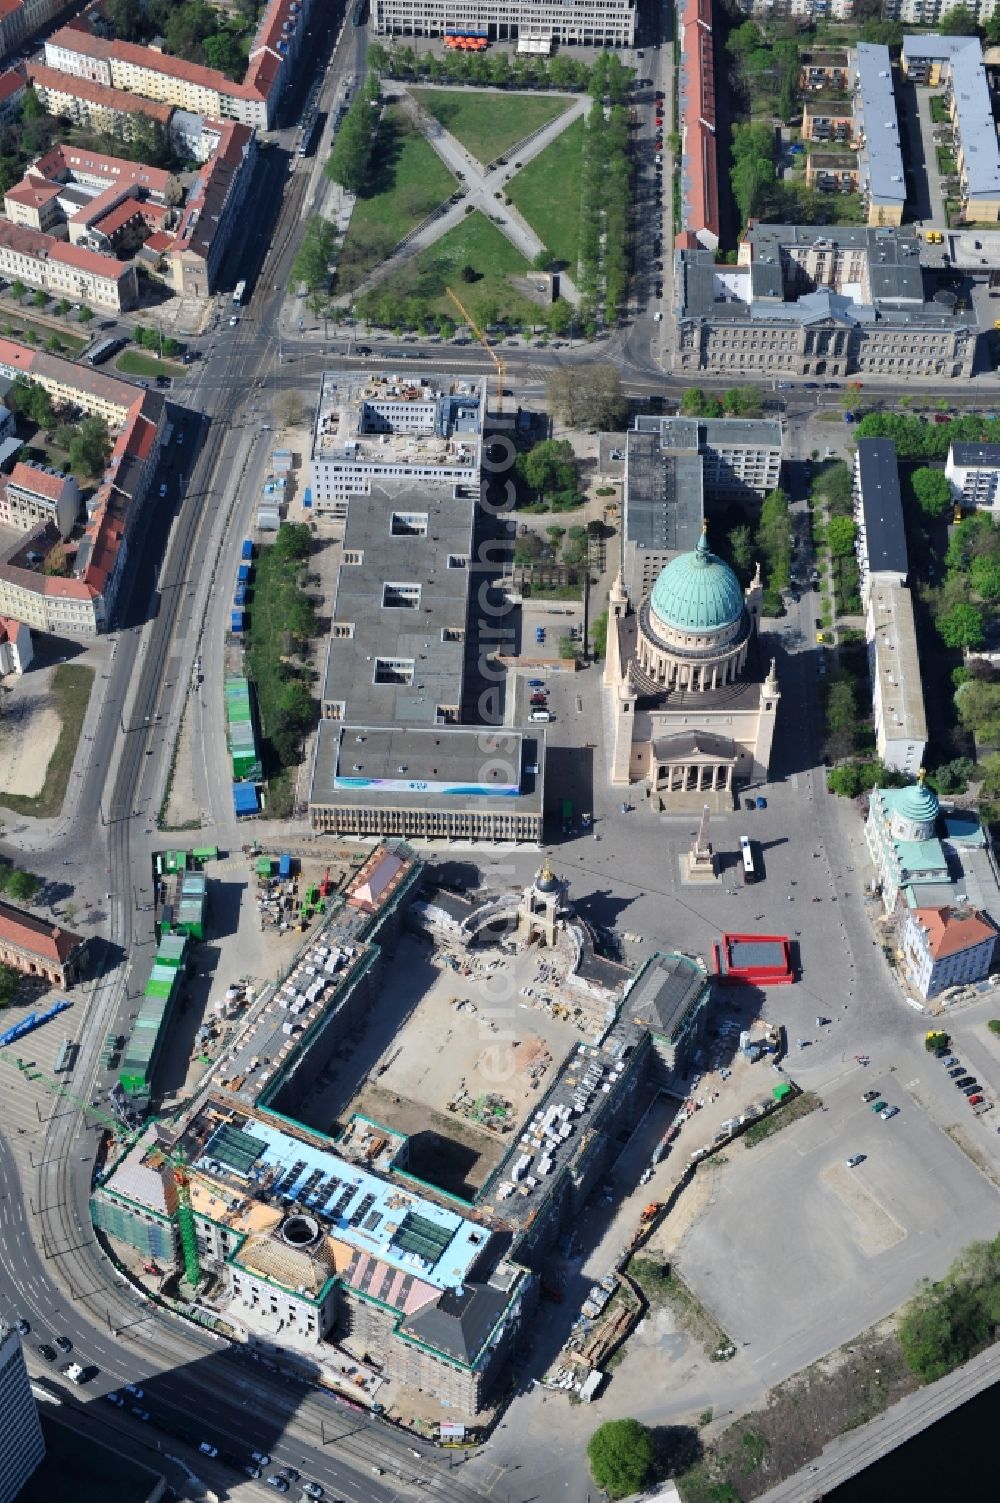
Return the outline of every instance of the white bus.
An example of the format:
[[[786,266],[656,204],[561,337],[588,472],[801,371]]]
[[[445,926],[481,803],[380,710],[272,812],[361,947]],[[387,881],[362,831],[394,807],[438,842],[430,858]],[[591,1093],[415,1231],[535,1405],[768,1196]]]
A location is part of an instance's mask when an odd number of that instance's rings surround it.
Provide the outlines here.
[[[740,845],[743,880],[748,884],[757,881],[757,872],[750,838],[744,835],[740,837]]]
[[[232,296],[232,301],[234,305],[238,306],[243,304],[246,291],[246,280],[240,280],[235,287]]]

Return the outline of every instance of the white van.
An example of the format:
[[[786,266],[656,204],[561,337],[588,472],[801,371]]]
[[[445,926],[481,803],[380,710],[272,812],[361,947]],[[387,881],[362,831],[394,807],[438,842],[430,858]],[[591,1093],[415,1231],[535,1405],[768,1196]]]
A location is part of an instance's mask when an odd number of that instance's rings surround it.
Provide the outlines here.
[[[530,722],[541,722],[546,723],[551,721],[552,717],[550,712],[546,709],[536,709],[531,712],[530,717]]]

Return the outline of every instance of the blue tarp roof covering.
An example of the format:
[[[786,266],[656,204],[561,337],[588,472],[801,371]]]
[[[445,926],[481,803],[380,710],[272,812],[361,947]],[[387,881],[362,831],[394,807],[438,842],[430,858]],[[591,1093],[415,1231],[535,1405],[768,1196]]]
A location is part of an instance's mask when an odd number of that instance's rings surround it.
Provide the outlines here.
[[[252,783],[233,783],[233,790],[234,810],[237,815],[255,814],[259,809],[259,801],[257,787]]]

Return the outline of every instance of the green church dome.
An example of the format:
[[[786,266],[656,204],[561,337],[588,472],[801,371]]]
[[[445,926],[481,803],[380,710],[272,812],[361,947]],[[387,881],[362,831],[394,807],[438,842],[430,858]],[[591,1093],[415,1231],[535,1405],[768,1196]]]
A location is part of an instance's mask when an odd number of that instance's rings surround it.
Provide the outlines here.
[[[932,824],[936,821],[939,811],[939,799],[934,790],[927,786],[921,773],[920,780],[915,784],[901,791],[896,800],[895,808],[898,815],[914,824]]]
[[[651,611],[665,625],[684,632],[721,630],[738,622],[744,607],[744,596],[738,581],[731,568],[710,550],[704,531],[695,551],[675,558],[659,574],[651,594]]]

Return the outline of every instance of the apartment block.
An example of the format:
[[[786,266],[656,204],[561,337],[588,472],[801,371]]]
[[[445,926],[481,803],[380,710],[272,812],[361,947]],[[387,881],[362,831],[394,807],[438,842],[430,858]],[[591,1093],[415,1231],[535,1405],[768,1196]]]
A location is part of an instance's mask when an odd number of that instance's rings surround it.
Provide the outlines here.
[[[1000,222],[1000,152],[990,86],[979,38],[918,34],[904,37],[901,64],[905,75],[916,84],[944,87],[951,120],[953,145],[959,173],[962,210],[967,219],[979,222]]]
[[[33,660],[33,647],[30,630],[25,623],[12,620],[8,618],[0,617],[0,675],[14,674],[19,676],[25,672]]]
[[[133,537],[155,471],[166,424],[166,406],[161,394],[67,360],[0,338],[0,373],[13,380],[19,376],[43,386],[57,404],[74,406],[101,417],[108,425],[113,447],[107,470],[90,500],[83,532],[65,545],[66,573],[46,574],[43,561],[50,550],[61,543],[57,525],[44,521],[0,553],[0,614],[23,622],[35,630],[84,638],[106,630],[112,620]]]
[[[950,446],[945,468],[945,474],[950,483],[954,499],[965,509],[988,509],[994,511],[1000,506],[1000,444],[956,443]]]
[[[845,20],[853,16],[855,7],[854,0],[737,0],[739,10],[745,15],[764,20],[786,18],[805,21],[830,19]]]
[[[906,193],[897,112],[889,50],[887,46],[859,43],[854,55],[855,103],[855,138],[858,154],[859,184],[867,205],[869,225],[878,226],[902,224]]]
[[[449,0],[371,0],[372,28],[377,35],[441,36],[446,29],[484,31],[491,41],[512,41],[523,35],[557,44],[621,48],[630,48],[635,44],[636,20],[635,0],[581,0],[569,7],[556,0],[465,0],[467,11]]]
[[[63,0],[5,0],[0,6],[0,58],[5,57],[31,39],[38,29],[49,24],[64,7]]]
[[[720,233],[715,99],[716,87],[712,5],[711,0],[685,0],[680,16],[680,65],[678,73],[678,113],[681,130],[681,227],[677,244],[700,245],[714,250],[718,246]]]
[[[935,26],[955,7],[954,0],[882,0],[883,13],[886,19],[898,20],[908,25]],[[998,0],[969,0],[967,7],[979,26],[991,18],[997,9]]]
[[[908,563],[895,446],[890,440],[861,439],[858,444],[854,470],[854,511],[857,528],[856,548],[863,599],[876,746],[880,760],[893,770],[915,776],[923,764],[928,733],[912,601],[907,585]]]
[[[154,120],[166,128],[169,124],[173,111],[170,105],[159,103],[94,81],[88,78],[30,61],[25,68],[26,76],[47,113],[68,118],[75,124],[108,134],[121,131],[127,141],[134,138],[137,120],[142,117]]]
[[[22,531],[29,531],[43,523],[52,523],[63,539],[69,537],[81,507],[81,494],[74,476],[62,474],[43,466],[23,461],[16,463],[9,477],[0,477],[0,523]]]
[[[920,265],[920,243],[909,228],[825,227],[753,224],[742,240],[736,266],[717,265],[712,251],[681,248],[674,259],[678,328],[674,367],[678,372],[713,371],[723,375],[842,377],[865,373],[953,380],[971,374],[978,332],[976,317],[926,295]]]
[[[207,297],[216,289],[218,271],[247,199],[256,159],[256,136],[248,126],[235,122],[210,122],[217,125],[218,139],[215,151],[198,171],[195,181],[189,188],[177,223],[171,234],[168,246],[164,243],[158,252],[168,262],[172,287],[180,296]]]
[[[134,267],[114,259],[10,222],[0,221],[0,274],[9,281],[19,279],[29,286],[43,289],[50,294],[118,312],[131,308],[138,299],[138,284]]]

